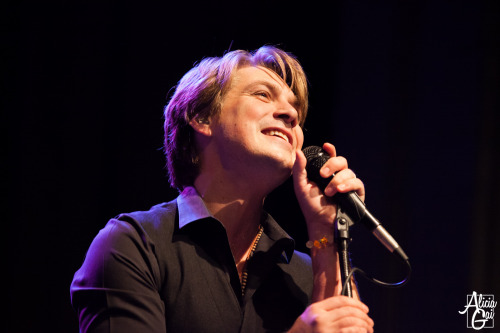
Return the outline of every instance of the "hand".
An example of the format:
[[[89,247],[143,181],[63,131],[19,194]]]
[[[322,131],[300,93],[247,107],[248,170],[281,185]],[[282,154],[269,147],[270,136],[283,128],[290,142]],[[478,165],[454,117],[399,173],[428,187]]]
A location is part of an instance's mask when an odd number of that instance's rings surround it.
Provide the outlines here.
[[[363,201],[365,192],[363,184],[348,167],[346,158],[336,156],[335,146],[325,143],[322,148],[331,156],[320,170],[320,175],[325,178],[335,175],[325,189],[325,195],[315,183],[309,180],[305,169],[307,161],[302,151],[297,150],[293,173],[294,189],[300,206],[305,218],[310,241],[324,238],[334,239],[334,225],[337,215],[337,206],[331,198],[338,192],[356,191]],[[313,302],[321,301],[340,294],[342,287],[338,254],[334,243],[332,250],[312,247],[310,252],[314,278],[314,285],[312,297]]]
[[[304,312],[295,322],[289,333],[321,333],[326,332],[339,333],[343,332],[362,333],[373,333],[373,328],[374,322],[367,314],[369,310],[367,306],[358,300],[342,296],[331,297],[319,302],[314,303],[307,308]]]
[[[329,198],[333,196],[338,192],[343,192],[356,191],[360,197],[364,202],[365,194],[364,186],[361,180],[357,178],[353,171],[348,168],[347,160],[343,157],[337,156],[335,148],[332,144],[326,143],[322,147],[331,157],[320,170],[320,175],[325,178],[335,175],[325,189],[324,194],[315,183],[308,180],[305,168],[307,161],[301,150],[297,150],[297,155],[293,170],[294,189],[298,200],[310,231],[312,226],[319,229],[332,228],[334,222],[336,217],[337,207]]]

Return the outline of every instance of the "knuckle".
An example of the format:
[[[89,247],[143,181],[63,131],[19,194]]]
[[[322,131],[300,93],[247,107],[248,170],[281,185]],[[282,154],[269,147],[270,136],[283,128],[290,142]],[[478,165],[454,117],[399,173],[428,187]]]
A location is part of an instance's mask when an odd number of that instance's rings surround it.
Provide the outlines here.
[[[342,170],[347,168],[347,161],[344,157],[340,156],[335,156],[337,157],[331,157],[328,162],[328,163],[331,167],[331,169],[338,170]]]
[[[340,333],[366,333],[370,332],[368,330],[364,328],[355,327],[353,328],[347,328],[341,329],[337,332]]]
[[[318,304],[314,303],[309,306],[309,312],[314,313],[318,313],[320,309],[320,306]]]
[[[338,160],[340,164],[344,166],[346,169],[348,165],[348,163],[346,158],[342,156],[338,156]]]

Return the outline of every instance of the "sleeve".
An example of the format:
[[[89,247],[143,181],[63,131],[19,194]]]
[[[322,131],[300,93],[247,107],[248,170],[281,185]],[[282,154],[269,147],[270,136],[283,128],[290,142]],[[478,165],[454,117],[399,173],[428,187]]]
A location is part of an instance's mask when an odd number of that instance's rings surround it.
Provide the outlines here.
[[[138,223],[133,221],[122,221],[114,219],[108,222],[105,228],[101,230],[92,243],[88,251],[82,267],[76,272],[71,287],[71,296],[72,304],[79,316],[80,332],[84,333],[143,332],[162,333],[166,332],[165,313],[164,304],[159,295],[159,290],[161,282],[159,266],[154,251],[154,245],[150,239]]]

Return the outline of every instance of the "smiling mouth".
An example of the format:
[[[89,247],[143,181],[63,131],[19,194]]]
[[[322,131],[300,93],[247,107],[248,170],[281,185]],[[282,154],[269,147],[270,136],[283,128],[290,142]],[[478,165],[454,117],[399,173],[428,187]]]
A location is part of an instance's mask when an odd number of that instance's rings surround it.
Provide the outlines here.
[[[264,131],[263,134],[271,136],[275,136],[280,138],[284,140],[288,143],[289,143],[289,141],[288,136],[284,133],[280,131],[276,130],[266,130],[268,131]]]

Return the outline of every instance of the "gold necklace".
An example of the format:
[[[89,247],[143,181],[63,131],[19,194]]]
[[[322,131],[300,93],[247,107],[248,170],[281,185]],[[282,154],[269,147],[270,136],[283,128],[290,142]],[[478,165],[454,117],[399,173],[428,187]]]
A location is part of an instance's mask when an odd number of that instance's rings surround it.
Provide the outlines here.
[[[264,229],[262,225],[259,225],[259,230],[257,235],[254,241],[250,252],[247,257],[245,261],[245,265],[241,276],[241,286],[242,296],[244,296],[246,288],[247,280],[248,277],[247,266],[249,260],[253,255],[257,246],[258,243],[262,235]]]

